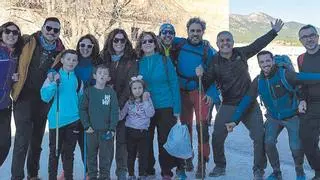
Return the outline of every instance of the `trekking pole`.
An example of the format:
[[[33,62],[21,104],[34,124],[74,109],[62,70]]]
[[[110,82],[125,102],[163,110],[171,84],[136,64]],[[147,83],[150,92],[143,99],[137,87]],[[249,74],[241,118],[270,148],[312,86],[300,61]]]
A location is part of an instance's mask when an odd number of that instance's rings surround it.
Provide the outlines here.
[[[86,143],[87,139],[86,135],[87,137],[87,135],[85,131],[83,132],[84,134],[84,158],[83,156],[84,160],[84,180],[86,180],[86,175],[87,163],[86,165],[87,161],[86,157],[87,155],[87,143],[86,145],[87,141]]]
[[[57,100],[56,107],[56,157],[58,157],[59,153],[58,155],[58,150],[59,144],[58,146],[59,139],[58,141],[59,135],[59,126],[58,128],[59,124],[59,89],[60,81],[59,79],[56,81],[57,85],[56,96]]]
[[[202,115],[201,111],[202,107],[202,76],[197,77],[199,78],[199,88],[198,86],[199,90],[199,115],[200,131],[200,147],[201,163],[201,179],[203,180],[204,178],[204,166],[203,162],[204,164],[203,149],[203,128],[201,120],[202,122]]]

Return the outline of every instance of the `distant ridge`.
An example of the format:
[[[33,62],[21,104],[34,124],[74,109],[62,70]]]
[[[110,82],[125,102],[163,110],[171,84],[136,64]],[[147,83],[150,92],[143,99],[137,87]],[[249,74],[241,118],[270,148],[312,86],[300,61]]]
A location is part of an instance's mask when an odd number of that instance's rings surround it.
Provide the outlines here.
[[[272,17],[269,15],[262,12],[256,12],[248,15],[230,14],[229,20],[230,26],[230,31],[233,33],[234,37],[238,43],[246,43],[251,42],[268,31],[270,28],[270,21],[274,21],[276,18]],[[295,46],[300,45],[298,38],[298,31],[304,24],[298,22],[290,21],[291,22],[286,22],[283,28],[280,32],[278,37],[274,40],[274,44],[275,43],[283,45]],[[320,32],[319,28],[316,29]]]

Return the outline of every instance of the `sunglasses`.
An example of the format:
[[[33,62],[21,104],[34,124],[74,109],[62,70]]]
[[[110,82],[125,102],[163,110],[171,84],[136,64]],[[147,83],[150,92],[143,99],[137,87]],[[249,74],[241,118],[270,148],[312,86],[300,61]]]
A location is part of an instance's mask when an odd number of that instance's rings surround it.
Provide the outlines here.
[[[113,43],[118,43],[121,42],[119,43],[124,44],[126,41],[126,39],[122,38],[114,38],[113,41]]]
[[[80,43],[80,47],[85,48],[83,47],[87,47],[89,49],[93,48],[93,46],[95,45],[91,44]]]
[[[170,30],[164,30],[160,32],[162,33],[160,34],[167,35],[165,34],[174,35],[174,32]]]
[[[154,40],[153,39],[149,39],[148,40],[144,40],[143,39],[142,44],[150,43],[148,44],[154,43]]]
[[[46,31],[49,32],[53,29],[53,32],[57,34],[58,33],[60,32],[60,28],[54,28],[50,26],[46,26]]]
[[[4,33],[8,35],[11,33],[15,36],[19,35],[19,31],[18,30],[14,30],[6,29],[5,28]]]

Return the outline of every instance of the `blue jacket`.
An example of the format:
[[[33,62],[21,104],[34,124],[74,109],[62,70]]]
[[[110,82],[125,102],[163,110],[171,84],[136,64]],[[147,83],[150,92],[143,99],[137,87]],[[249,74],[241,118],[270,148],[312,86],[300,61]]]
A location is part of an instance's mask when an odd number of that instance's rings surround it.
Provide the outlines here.
[[[59,117],[58,128],[62,127],[72,123],[80,119],[79,112],[79,102],[77,90],[78,86],[78,81],[76,76],[74,72],[66,72],[61,68],[59,71],[60,76],[59,93]],[[49,103],[53,98],[53,102],[50,109],[48,114],[49,128],[50,129],[56,128],[57,102],[57,82],[51,82],[47,79],[46,79],[40,91],[41,95],[41,99],[45,102]],[[79,93],[81,93],[81,89],[80,91]]]
[[[302,84],[313,84],[320,83],[320,73],[298,73],[291,71],[286,70],[282,68],[274,67],[271,73],[267,78],[262,73],[256,77],[252,83],[250,88],[246,96],[244,96],[232,117],[231,121],[239,123],[241,117],[250,106],[253,100],[259,95],[261,99],[267,110],[267,113],[273,118],[279,120],[283,120],[296,115],[298,106],[298,92],[295,90],[297,85]]]
[[[12,82],[13,84],[12,77],[12,76],[16,71],[18,60],[18,58],[17,57],[13,57],[11,56],[11,52],[6,47],[0,46],[0,110],[6,108],[7,108],[12,105],[11,104],[10,92],[12,88]]]
[[[205,49],[205,45],[202,41],[199,45],[193,45],[189,43],[187,39],[183,38],[175,38],[174,41],[174,46],[179,46],[180,43],[185,42],[180,48],[177,63],[177,71],[179,79],[180,88],[186,90],[194,90],[198,89],[198,83],[196,80],[192,80],[184,78],[185,77],[190,77],[188,78],[196,77],[195,69],[201,64],[204,68],[206,70],[213,58],[212,57],[216,54],[216,50],[209,45],[207,46],[209,46],[207,54],[207,58],[204,64],[203,59]],[[206,93],[208,95],[213,99],[214,103],[220,103],[220,96],[219,98],[220,93],[215,84],[214,84],[209,87],[209,88]]]
[[[170,58],[168,56],[165,61],[163,56],[159,53],[155,53],[154,55],[142,57],[139,61],[139,74],[142,75],[147,87],[147,91],[150,91],[152,101],[154,105],[155,109],[172,107],[175,114],[180,114],[181,108],[181,103],[180,94],[177,75],[174,67]]]

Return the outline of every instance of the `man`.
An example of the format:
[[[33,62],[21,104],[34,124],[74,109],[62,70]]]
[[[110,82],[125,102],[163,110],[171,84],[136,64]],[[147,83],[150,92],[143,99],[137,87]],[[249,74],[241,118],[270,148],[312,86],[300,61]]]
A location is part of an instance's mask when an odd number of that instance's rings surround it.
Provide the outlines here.
[[[224,150],[224,143],[228,133],[225,124],[231,117],[232,113],[250,86],[251,80],[248,70],[247,60],[253,56],[270,43],[277,35],[283,25],[282,20],[276,20],[275,24],[271,23],[272,30],[267,33],[246,47],[233,48],[234,42],[232,34],[227,31],[223,31],[218,34],[216,43],[219,49],[218,55],[214,57],[204,78],[204,84],[210,85],[211,83],[215,82],[221,91],[223,101],[216,116],[212,141],[214,160],[216,166],[208,176],[216,177],[225,175],[226,161]],[[262,179],[264,174],[264,170],[266,166],[266,159],[264,151],[263,140],[264,134],[262,113],[257,102],[255,101],[243,118],[242,122],[243,122],[250,132],[250,136],[253,141],[254,147],[254,162],[253,171],[255,179]],[[201,76],[202,67],[197,67],[197,74]]]
[[[320,152],[319,148],[320,122],[320,84],[314,84],[310,85],[304,85],[302,88],[305,100],[300,102],[300,107],[306,114],[301,116],[300,131],[300,136],[304,152],[311,167],[315,171],[315,175],[312,180],[320,180]],[[307,25],[302,27],[299,31],[299,39],[302,44],[305,48],[306,52],[298,57],[298,66],[300,72],[309,72],[320,73],[320,56],[319,39],[319,35],[315,27],[311,25]]]
[[[205,177],[205,171],[202,175],[202,169],[206,170],[206,164],[209,159],[210,148],[209,143],[208,119],[210,111],[210,107],[212,103],[212,99],[216,99],[219,94],[214,84],[205,92],[204,91],[199,99],[199,89],[198,78],[196,75],[195,70],[197,66],[201,65],[206,69],[211,61],[213,56],[216,54],[216,50],[211,47],[208,42],[203,40],[203,36],[206,29],[206,22],[197,17],[189,19],[186,26],[188,34],[188,38],[175,38],[173,47],[174,55],[173,59],[176,65],[176,70],[179,78],[181,98],[182,103],[181,122],[187,124],[191,136],[192,138],[193,113],[195,110],[196,118],[196,125],[198,137],[198,165],[196,174],[196,178]],[[192,158],[187,160],[187,164],[186,168],[188,172],[193,169]],[[200,122],[202,126],[202,135],[200,131]],[[203,143],[201,148],[201,135],[203,139]],[[201,110],[199,107],[199,101],[201,101]]]
[[[41,152],[41,145],[46,123],[47,113],[49,109],[49,105],[40,100],[40,90],[43,83],[47,76],[47,73],[57,54],[63,50],[64,46],[59,38],[60,32],[60,22],[56,17],[51,17],[46,19],[42,27],[41,31],[37,32],[32,35],[24,46],[19,61],[18,72],[20,76],[18,82],[14,84],[12,92],[12,97],[14,101],[14,118],[16,126],[16,134],[14,143],[12,164],[11,168],[12,180],[20,180],[24,179],[24,166],[27,153],[27,171],[29,180],[38,180],[39,161]]]
[[[259,67],[261,68],[261,74],[254,79],[246,96],[245,95],[232,117],[231,122],[226,124],[227,129],[230,133],[239,122],[241,117],[250,106],[251,102],[259,95],[267,110],[266,116],[267,120],[265,124],[265,148],[270,163],[273,169],[273,173],[268,178],[268,180],[281,180],[282,176],[280,166],[279,156],[276,145],[278,137],[283,128],[286,128],[289,136],[289,143],[295,165],[296,175],[296,180],[304,180],[306,179],[303,166],[304,155],[301,146],[299,135],[299,123],[302,123],[297,115],[298,108],[297,85],[300,84],[311,84],[320,83],[320,74],[304,73],[295,73],[288,68],[275,65],[275,61],[271,52],[267,51],[262,51],[257,55]]]

